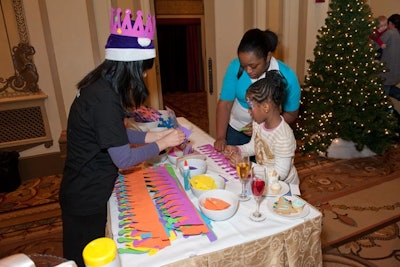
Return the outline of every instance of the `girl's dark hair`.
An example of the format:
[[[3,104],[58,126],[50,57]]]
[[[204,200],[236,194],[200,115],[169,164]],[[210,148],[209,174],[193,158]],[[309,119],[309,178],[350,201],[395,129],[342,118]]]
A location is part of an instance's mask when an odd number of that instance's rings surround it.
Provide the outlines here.
[[[130,62],[106,60],[103,63],[86,75],[77,85],[78,89],[83,89],[94,83],[97,79],[103,78],[109,82],[114,91],[120,95],[122,105],[126,108],[137,108],[144,103],[148,96],[149,92],[145,84],[143,77],[143,73],[152,67],[155,59],[149,59],[141,61],[128,61]]]
[[[247,90],[246,95],[249,99],[261,104],[269,100],[270,100],[278,106],[282,104],[285,97],[286,79],[281,75],[279,71],[275,70],[267,71],[265,77],[253,83]]]
[[[237,54],[244,52],[252,52],[259,58],[267,58],[269,52],[275,50],[277,44],[271,44],[271,38],[273,38],[270,30],[263,31],[257,28],[255,28],[247,31],[243,36],[240,42],[237,50]],[[243,72],[243,68],[240,66],[237,76],[238,80],[240,78]]]
[[[390,22],[394,24],[395,28],[399,31],[400,31],[400,14],[395,14],[391,15],[388,19],[388,22]]]

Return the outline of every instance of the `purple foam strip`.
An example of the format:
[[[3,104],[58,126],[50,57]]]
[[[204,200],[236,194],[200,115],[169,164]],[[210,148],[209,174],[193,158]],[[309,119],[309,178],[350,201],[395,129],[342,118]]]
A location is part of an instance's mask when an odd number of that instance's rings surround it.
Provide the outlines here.
[[[190,218],[190,220],[186,220],[187,225],[189,221],[191,225],[192,224],[203,224],[203,222],[199,217],[199,216],[192,203],[187,196],[185,192],[181,191],[177,186],[177,191],[173,199],[171,195],[165,199],[172,199],[176,200],[179,199],[179,204],[182,206],[180,212],[178,214],[186,215],[184,216]],[[168,211],[171,212],[176,210],[173,208],[169,208]],[[165,172],[167,172],[166,170],[165,168]]]
[[[190,130],[183,126],[180,126],[179,129],[180,129],[184,132],[185,136],[185,140],[187,140],[191,134],[192,133],[191,130]]]
[[[229,160],[225,158],[225,156],[221,153],[216,151],[212,145],[210,144],[207,144],[197,147],[198,150],[203,153],[212,160],[219,166],[228,174],[232,176],[236,179],[238,179],[237,173],[235,168],[231,166]]]

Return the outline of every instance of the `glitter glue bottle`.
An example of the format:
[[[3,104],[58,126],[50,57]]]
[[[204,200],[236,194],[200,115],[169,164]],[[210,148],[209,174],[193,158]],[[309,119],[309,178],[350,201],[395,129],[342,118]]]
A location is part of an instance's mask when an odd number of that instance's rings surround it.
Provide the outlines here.
[[[185,160],[184,163],[183,169],[184,185],[184,189],[187,190],[185,191],[190,190],[189,182],[190,170],[187,160]]]
[[[84,249],[82,254],[84,261],[86,267],[121,267],[116,244],[111,238],[103,237],[94,240],[87,244]]]

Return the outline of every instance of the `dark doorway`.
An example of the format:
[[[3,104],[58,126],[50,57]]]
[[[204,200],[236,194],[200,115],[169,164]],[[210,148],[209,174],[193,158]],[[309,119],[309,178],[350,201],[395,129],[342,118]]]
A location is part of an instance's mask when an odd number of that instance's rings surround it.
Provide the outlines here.
[[[202,54],[202,41],[201,22],[200,18],[156,18],[158,46],[161,82],[164,106],[168,106],[174,110],[177,116],[183,116],[197,125],[208,133],[207,91],[205,91],[204,74]]]
[[[201,23],[199,18],[181,18],[177,19],[157,19],[157,31],[160,67],[161,79],[162,88],[163,92],[197,92],[204,91],[204,78],[202,57],[201,36]]]

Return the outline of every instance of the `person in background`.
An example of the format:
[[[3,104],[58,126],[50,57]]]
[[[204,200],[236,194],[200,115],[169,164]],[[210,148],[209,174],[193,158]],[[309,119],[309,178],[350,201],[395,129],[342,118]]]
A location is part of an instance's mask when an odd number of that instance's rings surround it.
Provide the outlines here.
[[[373,30],[373,35],[371,35],[371,39],[374,43],[377,48],[377,50],[378,56],[375,58],[378,60],[382,59],[381,58],[383,49],[386,48],[386,44],[382,41],[381,36],[387,29],[387,17],[382,15],[378,17],[378,22],[379,24],[377,28]]]
[[[280,180],[288,183],[299,184],[299,180],[297,171],[294,165],[294,159],[296,147],[296,141],[292,130],[281,114],[281,108],[285,94],[285,80],[277,70],[267,71],[265,77],[251,84],[246,93],[246,97],[249,107],[248,111],[253,119],[253,133],[250,142],[246,144],[237,146],[225,146],[224,154],[230,157],[232,163],[235,154],[239,152],[245,155],[251,156],[255,155],[256,160],[256,164],[264,166],[269,170],[274,170],[278,175]]]
[[[70,109],[67,130],[67,156],[59,196],[62,211],[63,229],[63,257],[74,261],[80,266],[85,266],[82,257],[82,251],[89,242],[100,237],[104,237],[107,218],[107,203],[112,193],[119,169],[124,169],[140,163],[158,155],[165,148],[182,144],[186,136],[180,129],[170,129],[160,132],[141,132],[126,128],[124,124],[125,111],[129,108],[138,107],[145,101],[149,93],[144,81],[146,71],[152,67],[155,56],[155,51],[153,41],[155,30],[155,19],[147,20],[147,27],[144,26],[140,11],[138,11],[136,21],[131,21],[130,16],[131,11],[127,10],[123,24],[120,22],[121,16],[121,8],[116,11],[112,8],[111,17],[111,33],[107,41],[104,61],[81,80],[77,85],[79,89]],[[132,25],[132,28],[119,28],[118,21],[123,25]],[[146,144],[132,149],[130,144]],[[135,30],[145,27],[143,32]]]
[[[264,31],[256,28],[247,31],[243,36],[237,50],[238,57],[233,60],[228,67],[225,74],[216,113],[216,139],[214,143],[214,148],[220,152],[224,151],[226,145],[240,145],[249,142],[252,134],[252,119],[247,111],[249,107],[246,101],[245,96],[247,88],[253,83],[258,80],[265,77],[266,71],[273,70],[278,70],[287,81],[286,92],[286,96],[283,103],[283,108],[282,115],[287,123],[292,123],[297,119],[300,103],[300,93],[301,91],[298,79],[294,71],[284,63],[274,58],[271,53],[276,49],[278,39],[275,33],[268,30]]]
[[[381,37],[382,41],[386,44],[386,48],[383,50],[382,55],[381,61],[385,64],[386,71],[381,75],[384,79],[383,86],[385,94],[400,100],[400,89],[396,85],[400,83],[400,14],[392,14],[388,19],[388,26],[387,30]]]

